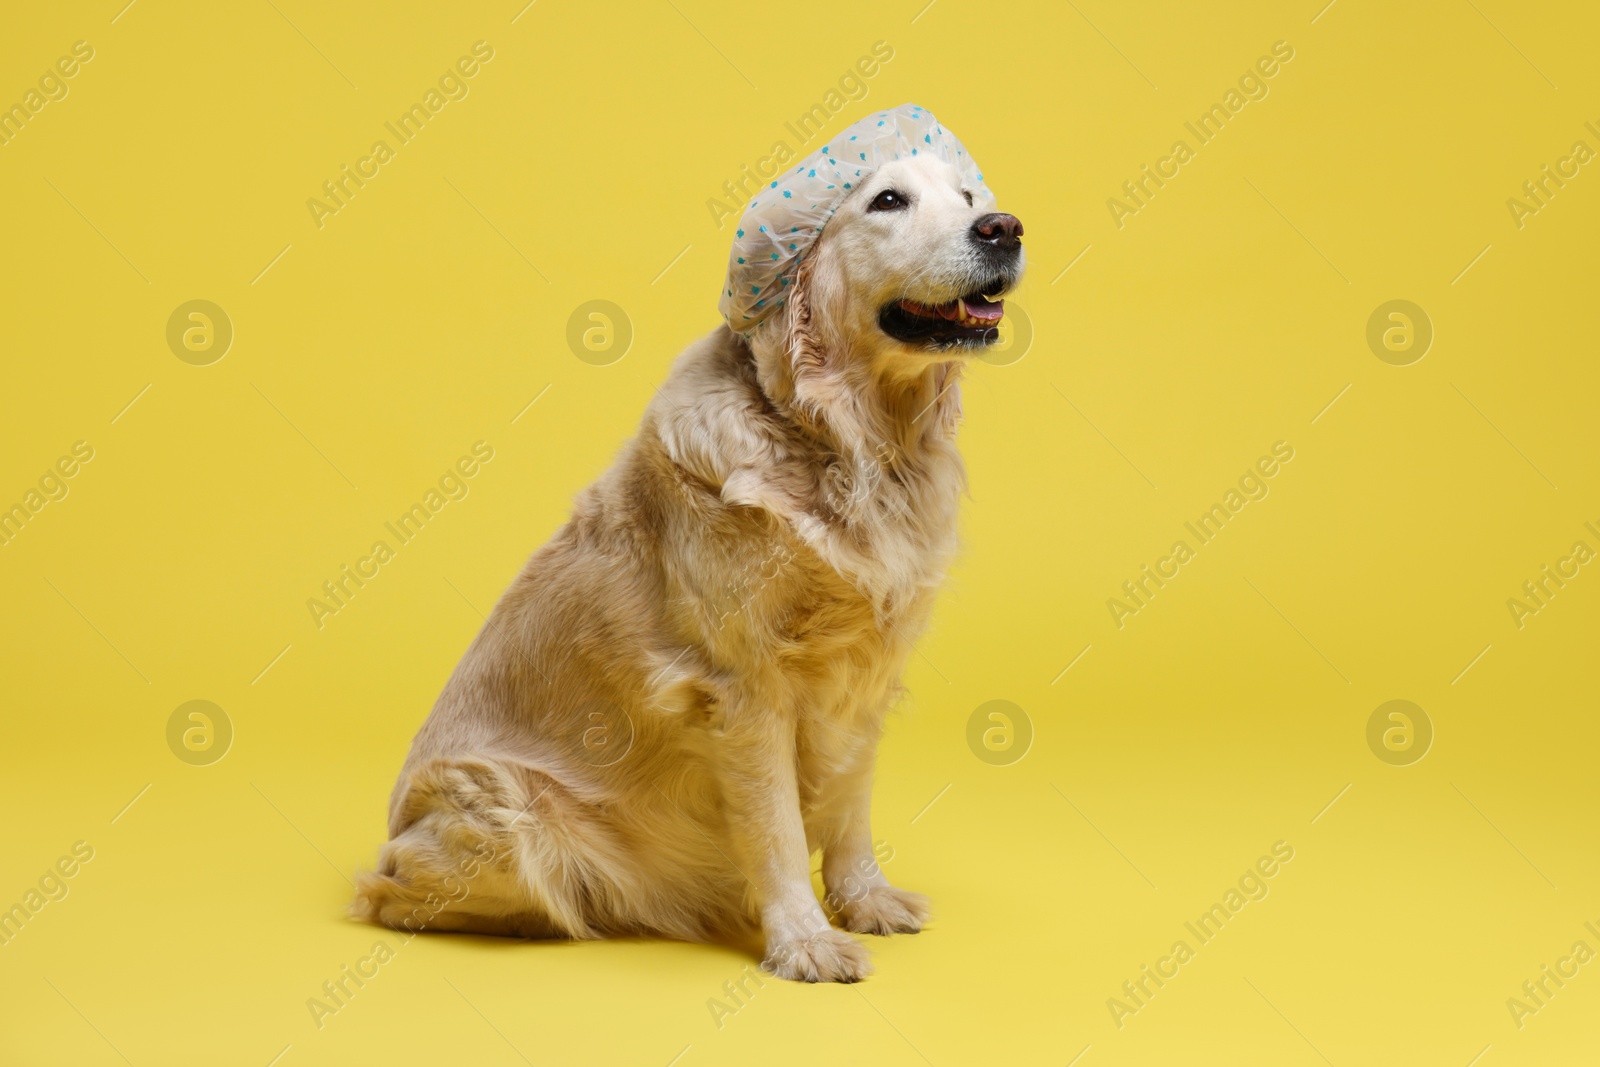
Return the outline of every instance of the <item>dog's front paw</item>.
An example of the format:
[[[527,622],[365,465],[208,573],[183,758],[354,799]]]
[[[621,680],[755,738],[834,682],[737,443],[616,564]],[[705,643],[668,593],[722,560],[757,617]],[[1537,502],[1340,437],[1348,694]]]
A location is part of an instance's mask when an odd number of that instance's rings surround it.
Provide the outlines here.
[[[894,933],[918,933],[931,914],[928,899],[924,895],[890,886],[871,887],[861,896],[847,902],[840,908],[839,919],[845,928],[853,932],[884,936]]]
[[[800,981],[854,983],[872,973],[869,952],[846,933],[830,928],[804,939],[778,942],[769,945],[767,956],[762,965],[765,970],[779,978]]]

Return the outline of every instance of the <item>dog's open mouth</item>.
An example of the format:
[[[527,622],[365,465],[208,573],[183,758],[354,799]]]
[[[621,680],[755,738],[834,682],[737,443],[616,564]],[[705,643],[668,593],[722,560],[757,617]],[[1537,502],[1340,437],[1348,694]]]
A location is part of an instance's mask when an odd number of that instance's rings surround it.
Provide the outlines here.
[[[897,300],[883,308],[879,316],[879,327],[896,340],[911,344],[920,344],[933,349],[960,347],[983,347],[997,342],[1004,309],[1004,299],[991,299],[979,291],[943,304],[929,305],[906,299]]]

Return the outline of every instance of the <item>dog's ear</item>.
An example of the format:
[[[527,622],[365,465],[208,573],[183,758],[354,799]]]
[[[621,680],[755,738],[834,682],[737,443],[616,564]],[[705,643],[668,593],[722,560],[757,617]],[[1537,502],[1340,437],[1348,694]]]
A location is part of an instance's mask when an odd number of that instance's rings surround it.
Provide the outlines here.
[[[797,267],[787,304],[787,314],[783,344],[784,351],[788,358],[790,371],[798,386],[802,380],[822,374],[826,363],[824,345],[819,331],[820,323],[814,307],[814,258],[806,257]]]
[[[824,323],[825,310],[819,305],[826,295],[818,290],[821,282],[814,257],[806,257],[797,267],[788,297],[780,348],[786,361],[788,384],[796,416],[813,426],[822,420],[824,412],[837,388],[837,371],[829,354],[830,342]]]

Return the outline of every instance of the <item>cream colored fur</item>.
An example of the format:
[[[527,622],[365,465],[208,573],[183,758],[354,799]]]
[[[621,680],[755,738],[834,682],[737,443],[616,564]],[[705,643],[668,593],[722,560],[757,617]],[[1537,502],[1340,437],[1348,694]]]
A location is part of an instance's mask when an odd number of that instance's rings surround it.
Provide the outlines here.
[[[395,788],[379,869],[360,878],[355,911],[390,926],[577,939],[637,933],[703,941],[762,935],[768,969],[788,979],[855,981],[871,971],[867,952],[849,933],[917,932],[929,916],[926,898],[891,886],[875,861],[869,815],[874,759],[884,718],[901,693],[901,674],[956,547],[956,520],[965,473],[955,445],[962,352],[932,352],[896,342],[876,327],[877,310],[898,296],[939,303],[973,290],[967,233],[974,219],[952,168],[927,157],[888,165],[844,204],[802,266],[786,307],[747,341],[722,327],[685,350],[614,466],[578,497],[572,519],[528,561],[473,642],[418,735]],[[865,210],[874,192],[892,185],[915,194],[914,208],[891,217]],[[821,849],[823,882],[842,930],[832,927],[810,884],[810,854]]]

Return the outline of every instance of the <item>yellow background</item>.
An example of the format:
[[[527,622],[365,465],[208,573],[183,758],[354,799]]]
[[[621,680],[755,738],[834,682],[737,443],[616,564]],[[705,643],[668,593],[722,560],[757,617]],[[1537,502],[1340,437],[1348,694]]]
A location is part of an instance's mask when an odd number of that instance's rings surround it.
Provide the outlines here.
[[[1505,203],[1600,120],[1591,7],[1473,2],[998,5],[710,2],[320,5],[105,2],[12,10],[0,39],[0,103],[18,99],[80,38],[96,55],[0,154],[7,252],[0,260],[0,504],[16,503],[78,439],[96,455],[0,554],[5,625],[0,906],[10,906],[80,839],[96,854],[0,953],[0,1061],[31,1064],[608,1063],[1436,1064],[1577,1065],[1600,1055],[1600,963],[1590,963],[1519,1030],[1505,1002],[1600,923],[1594,657],[1600,581],[1592,563],[1519,630],[1505,602],[1600,523],[1593,309],[1600,177],[1591,163],[1519,230]],[[965,395],[966,543],[882,750],[874,834],[893,848],[889,877],[933,897],[937,919],[923,935],[872,942],[878,975],[855,988],[767,984],[718,1028],[707,1002],[754,960],[734,949],[645,942],[551,945],[440,936],[409,943],[320,1031],[305,1002],[386,934],[342,919],[352,872],[374,861],[393,775],[442,682],[503,587],[624,441],[677,351],[712,327],[728,242],[705,204],[882,39],[895,53],[828,129],[907,99],[931,108],[964,139],[1026,231],[1031,273],[1017,297],[1036,334],[1020,362],[974,367]],[[321,630],[304,603],[480,439],[496,457]],[[1296,458],[1121,630],[1105,604],[1280,439]],[[479,39],[495,58],[321,230],[305,205]],[[1255,100],[1119,230],[1105,204],[1281,39],[1296,51]],[[1295,859],[1136,1015],[1117,1027],[1106,1005],[1280,839]],[[1367,749],[1367,717],[1392,698],[1421,705],[1437,734],[1420,763],[1390,767]],[[1391,298],[1424,307],[1437,335],[1420,363],[1388,366],[1366,346],[1367,317]],[[186,766],[165,742],[172,709],[197,698],[225,708],[236,737],[220,763]],[[236,336],[220,362],[192,367],[167,348],[167,317],[192,298],[224,307]],[[636,337],[619,363],[582,363],[564,341],[572,309],[599,298],[626,309]],[[1024,708],[1035,735],[1023,760],[992,767],[967,748],[968,715],[993,698]]]

